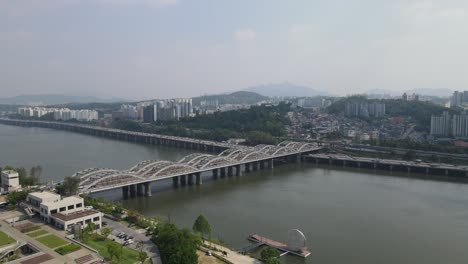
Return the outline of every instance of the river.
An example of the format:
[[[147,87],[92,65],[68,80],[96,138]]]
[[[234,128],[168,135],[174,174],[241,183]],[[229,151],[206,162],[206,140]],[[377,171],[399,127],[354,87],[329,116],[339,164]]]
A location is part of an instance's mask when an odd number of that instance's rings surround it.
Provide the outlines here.
[[[154,187],[153,196],[123,200],[125,206],[137,209],[146,215],[168,217],[181,226],[190,227],[200,212],[207,216],[213,228],[213,236],[225,241],[230,247],[239,248],[248,244],[245,237],[253,231],[278,240],[286,240],[287,230],[294,228],[302,230],[307,238],[307,245],[313,254],[305,260],[297,257],[282,257],[283,263],[434,263],[468,263],[468,185],[464,183],[408,177],[404,174],[377,173],[369,170],[347,169],[309,164],[290,164],[277,166],[273,169],[210,181],[206,174],[203,186],[194,186],[172,189],[169,182],[161,183]],[[61,131],[47,129],[16,127],[0,125],[0,164],[30,166],[37,163],[44,167],[44,180],[58,180],[82,168],[97,167],[127,168],[141,160],[148,159],[162,159],[177,160],[192,151],[165,147],[141,145]],[[122,197],[114,192],[101,194],[117,201]]]

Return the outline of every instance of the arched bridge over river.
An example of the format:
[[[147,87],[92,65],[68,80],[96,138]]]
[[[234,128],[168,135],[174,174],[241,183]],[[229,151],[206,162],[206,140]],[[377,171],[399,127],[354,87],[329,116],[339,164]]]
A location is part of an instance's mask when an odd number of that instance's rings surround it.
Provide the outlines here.
[[[314,143],[284,141],[278,145],[260,145],[253,147],[249,147],[229,148],[217,155],[202,153],[196,153],[186,156],[177,162],[162,160],[145,160],[126,170],[118,170],[107,168],[91,168],[77,172],[72,176],[80,178],[79,193],[94,193],[121,188],[124,197],[133,196],[151,196],[151,183],[171,178],[175,186],[184,185],[202,184],[202,173],[210,173],[215,177],[239,175],[243,172],[248,172],[254,170],[273,168],[274,160],[297,161],[301,161],[303,155],[317,152],[322,148]]]

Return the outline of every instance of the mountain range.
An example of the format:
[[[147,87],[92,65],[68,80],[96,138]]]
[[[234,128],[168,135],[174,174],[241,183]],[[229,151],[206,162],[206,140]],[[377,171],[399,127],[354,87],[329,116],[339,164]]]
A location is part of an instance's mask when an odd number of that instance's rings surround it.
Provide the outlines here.
[[[54,105],[72,103],[107,103],[111,102],[128,101],[120,98],[108,98],[104,99],[93,96],[77,96],[71,95],[49,94],[38,94],[36,95],[21,95],[12,97],[4,98],[0,98],[0,104],[21,105]]]

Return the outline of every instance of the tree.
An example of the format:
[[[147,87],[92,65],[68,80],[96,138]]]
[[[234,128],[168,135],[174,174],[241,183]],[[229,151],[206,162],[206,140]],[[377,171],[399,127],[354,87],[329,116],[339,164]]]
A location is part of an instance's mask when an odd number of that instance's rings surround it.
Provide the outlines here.
[[[211,239],[211,227],[207,219],[204,215],[200,214],[198,217],[195,221],[192,228],[194,232],[200,233],[202,236],[203,238],[203,235],[208,235],[208,238]]]
[[[201,244],[201,240],[199,236],[190,232],[188,229],[178,229],[173,223],[158,223],[158,234],[153,237],[153,240],[160,250],[162,262],[166,264],[177,264],[181,263],[188,264],[198,264],[197,248]]]
[[[88,241],[93,234],[94,236],[93,232],[96,230],[96,225],[94,223],[90,222],[91,223],[88,223],[86,227],[82,230],[82,235],[81,237],[84,242]]]
[[[274,248],[270,247],[267,247],[261,251],[261,255],[260,256],[262,261],[266,263],[269,263],[266,261],[270,261],[272,259],[279,259],[280,255],[278,251]]]
[[[265,264],[281,264],[281,260],[278,258],[271,258],[266,261],[265,260]]]
[[[148,257],[146,252],[141,251],[141,253],[140,251],[137,257],[137,260],[141,262],[142,263],[146,262],[145,261]]]
[[[30,171],[30,177],[33,184],[31,185],[36,185],[40,183],[40,177],[42,173],[42,167],[39,165],[35,166],[33,166]]]
[[[62,195],[72,195],[77,194],[80,181],[81,180],[77,177],[72,177],[68,176],[64,178],[63,182],[57,185],[56,188],[57,192]]]
[[[106,248],[109,255],[109,256],[111,263],[114,257],[118,259],[120,258],[121,252],[120,254],[121,250],[118,245],[117,243],[109,242],[108,244],[107,242]]]
[[[102,237],[104,240],[108,238],[107,237],[111,234],[112,230],[111,228],[107,227],[103,228],[102,228],[100,232]]]
[[[21,202],[26,200],[28,193],[27,191],[14,191],[16,192],[12,192],[8,193],[6,198],[9,203],[15,205]]]

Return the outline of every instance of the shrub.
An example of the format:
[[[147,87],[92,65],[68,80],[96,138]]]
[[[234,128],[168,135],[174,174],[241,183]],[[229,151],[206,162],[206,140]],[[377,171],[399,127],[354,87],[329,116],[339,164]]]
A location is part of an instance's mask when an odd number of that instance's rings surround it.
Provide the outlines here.
[[[68,244],[70,245],[63,246],[59,248],[55,249],[55,251],[61,255],[64,255],[78,250],[82,248],[78,245],[74,244]]]

